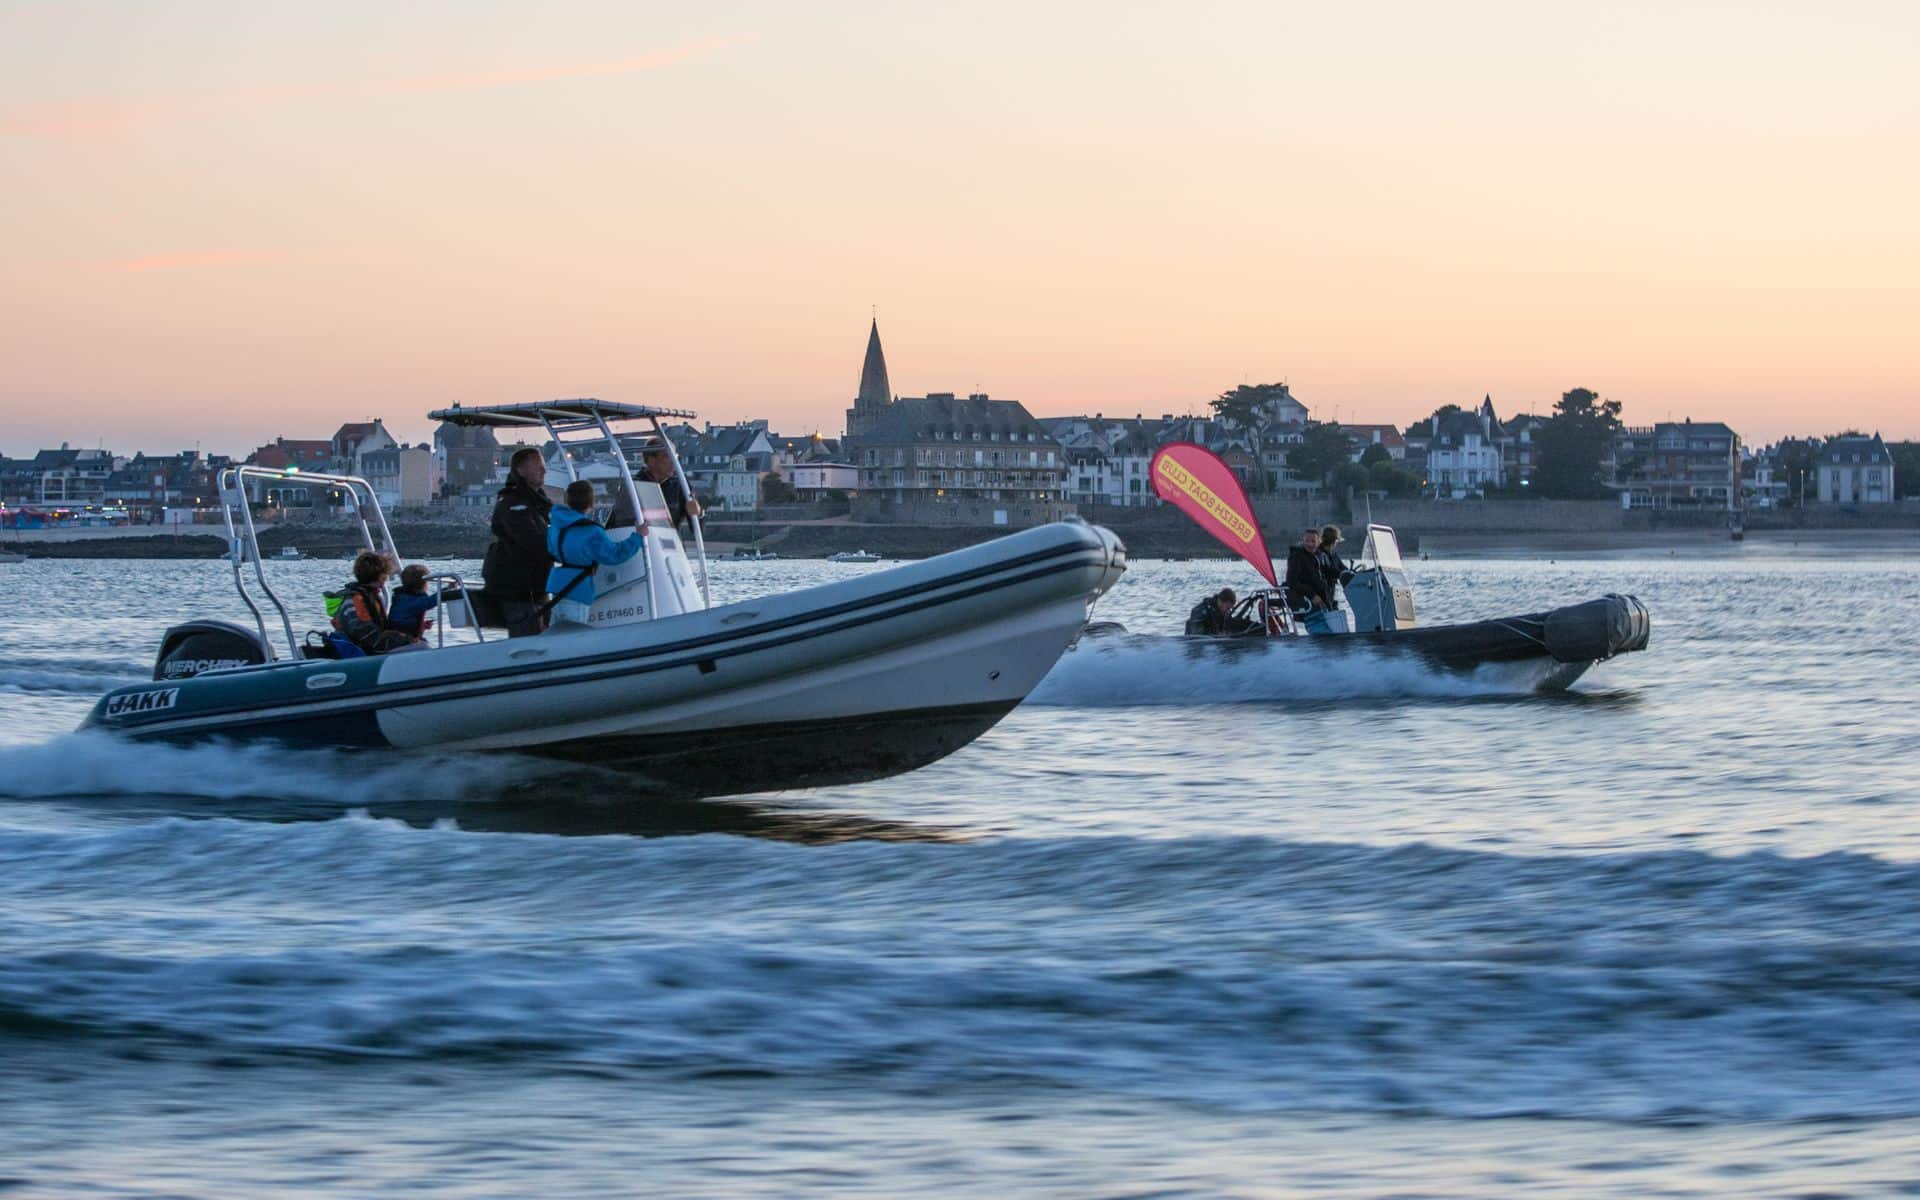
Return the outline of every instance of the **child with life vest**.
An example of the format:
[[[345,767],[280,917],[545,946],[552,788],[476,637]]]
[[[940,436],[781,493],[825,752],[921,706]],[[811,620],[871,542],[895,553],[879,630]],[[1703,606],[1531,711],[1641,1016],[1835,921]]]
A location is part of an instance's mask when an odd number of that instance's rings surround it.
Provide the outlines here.
[[[553,509],[547,533],[547,548],[556,563],[548,575],[547,590],[553,594],[552,612],[555,622],[588,623],[595,592],[593,576],[601,565],[617,565],[635,558],[644,548],[644,525],[632,537],[616,542],[589,516],[594,506],[594,492],[591,482],[577,479],[566,488],[563,505]]]
[[[429,569],[423,564],[416,563],[406,567],[400,574],[400,584],[391,597],[387,619],[388,627],[405,634],[415,641],[422,641],[433,623],[426,614],[440,603],[438,594],[428,592]]]
[[[335,635],[361,654],[381,654],[406,647],[414,641],[405,634],[390,627],[385,584],[394,564],[388,556],[372,550],[364,550],[355,557],[352,568],[354,579],[340,592],[340,605],[332,621]],[[343,657],[348,653],[336,646]]]

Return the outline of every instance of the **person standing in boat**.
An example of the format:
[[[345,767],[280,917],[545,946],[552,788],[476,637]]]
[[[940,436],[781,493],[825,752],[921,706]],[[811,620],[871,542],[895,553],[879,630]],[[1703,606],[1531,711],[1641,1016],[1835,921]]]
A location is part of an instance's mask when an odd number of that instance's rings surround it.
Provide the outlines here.
[[[493,540],[486,553],[482,571],[486,594],[498,604],[510,638],[537,634],[545,628],[545,587],[552,560],[546,544],[552,503],[543,490],[547,467],[540,449],[524,446],[511,456],[507,481],[499,491],[491,522]]]
[[[647,445],[643,451],[643,467],[635,477],[635,483],[652,482],[660,486],[674,527],[691,535],[690,518],[697,518],[704,513],[697,499],[689,496],[680,477],[676,474],[665,446],[656,441]],[[638,523],[624,487],[617,496],[608,523],[608,528],[621,528]]]
[[[1303,533],[1300,543],[1289,549],[1284,584],[1290,606],[1297,612],[1317,611],[1330,607],[1331,594],[1322,571],[1318,554],[1320,547],[1320,529],[1308,528]]]
[[[579,479],[567,486],[563,506],[553,510],[547,536],[547,548],[554,562],[545,586],[554,596],[550,605],[555,621],[587,624],[595,594],[594,577],[600,565],[619,565],[637,556],[645,547],[644,527],[637,529],[634,536],[617,542],[589,515],[594,507],[594,491],[591,482]]]
[[[1323,580],[1327,609],[1337,609],[1340,588],[1352,578],[1352,569],[1338,556],[1337,549],[1344,535],[1337,524],[1324,526],[1319,535],[1319,545],[1316,556]]]

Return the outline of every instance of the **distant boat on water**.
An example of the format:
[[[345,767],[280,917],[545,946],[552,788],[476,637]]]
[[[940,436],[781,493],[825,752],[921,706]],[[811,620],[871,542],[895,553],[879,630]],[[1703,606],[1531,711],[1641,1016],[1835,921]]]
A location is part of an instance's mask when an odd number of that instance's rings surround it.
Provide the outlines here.
[[[27,561],[29,556],[23,553],[7,551],[0,551],[0,564],[18,563]]]
[[[870,564],[880,562],[882,556],[863,550],[836,553],[828,557],[829,562],[842,563]]]
[[[284,546],[273,556],[275,561],[298,561],[307,559],[307,555],[297,547],[289,546]]]

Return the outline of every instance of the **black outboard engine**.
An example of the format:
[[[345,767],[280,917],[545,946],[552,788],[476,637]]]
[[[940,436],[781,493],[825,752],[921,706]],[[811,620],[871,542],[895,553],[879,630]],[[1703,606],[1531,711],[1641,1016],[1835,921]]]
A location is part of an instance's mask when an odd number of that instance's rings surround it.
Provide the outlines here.
[[[186,679],[216,669],[264,664],[272,659],[269,650],[256,631],[232,623],[215,620],[196,620],[172,627],[166,632],[156,659],[153,679],[172,681]]]

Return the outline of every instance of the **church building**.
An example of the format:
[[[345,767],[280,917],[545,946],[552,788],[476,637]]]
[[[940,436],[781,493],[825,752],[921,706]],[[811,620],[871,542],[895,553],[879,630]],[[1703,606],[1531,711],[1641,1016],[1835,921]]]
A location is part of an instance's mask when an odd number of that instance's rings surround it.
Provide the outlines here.
[[[892,397],[876,321],[871,328],[857,396],[847,414],[846,458],[858,469],[860,493],[901,502],[978,500],[1051,503],[1062,501],[1066,468],[1061,447],[1020,403],[977,394],[931,393],[922,397]]]

